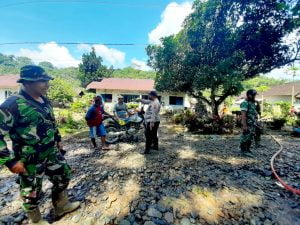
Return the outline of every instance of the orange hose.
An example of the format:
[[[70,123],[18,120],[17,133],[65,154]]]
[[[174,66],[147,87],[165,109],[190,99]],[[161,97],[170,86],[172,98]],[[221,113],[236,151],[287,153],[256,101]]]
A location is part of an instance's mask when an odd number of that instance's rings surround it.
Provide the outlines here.
[[[280,150],[273,155],[271,159],[271,168],[274,175],[277,180],[283,185],[285,189],[294,193],[295,194],[300,195],[300,190],[298,189],[296,189],[291,186],[290,186],[287,184],[279,177],[274,168],[274,163],[275,159],[278,155],[282,153],[283,149],[283,147],[277,139],[272,135],[271,136],[280,147]]]

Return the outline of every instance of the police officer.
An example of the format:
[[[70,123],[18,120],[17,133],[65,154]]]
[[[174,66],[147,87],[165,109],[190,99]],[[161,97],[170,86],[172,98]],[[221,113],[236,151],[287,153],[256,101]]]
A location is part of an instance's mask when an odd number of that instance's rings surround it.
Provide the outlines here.
[[[257,147],[260,147],[260,139],[261,131],[258,124],[258,117],[260,114],[260,108],[259,104],[255,99],[255,98],[257,94],[256,90],[247,90],[246,96],[247,94],[247,97],[245,101],[241,103],[242,120],[243,132],[241,137],[240,146],[241,151],[246,155],[251,156],[251,152],[250,148],[252,143],[253,138]]]
[[[161,105],[159,101],[158,96],[156,91],[151,91],[149,94],[149,100],[139,99],[137,100],[144,104],[148,104],[149,105],[144,115],[145,122],[144,123],[145,130],[146,144],[144,154],[149,154],[151,148],[154,150],[159,150],[158,130],[160,123],[160,119],[159,112],[160,114]]]
[[[57,128],[52,108],[48,99],[44,97],[49,87],[49,80],[52,80],[41,67],[33,65],[29,65],[21,68],[20,77],[18,81],[22,86],[20,93],[7,99],[0,107],[0,165],[4,164],[14,173],[19,175],[20,192],[23,200],[22,207],[33,224],[48,224],[42,217],[38,207],[38,203],[41,195],[43,177],[46,175],[53,184],[52,191],[52,200],[54,207],[55,216],[59,217],[78,208],[81,203],[68,201],[66,189],[70,180],[71,170],[60,150],[62,150],[61,137]],[[5,136],[9,136],[12,141],[13,154],[10,154],[5,140]]]

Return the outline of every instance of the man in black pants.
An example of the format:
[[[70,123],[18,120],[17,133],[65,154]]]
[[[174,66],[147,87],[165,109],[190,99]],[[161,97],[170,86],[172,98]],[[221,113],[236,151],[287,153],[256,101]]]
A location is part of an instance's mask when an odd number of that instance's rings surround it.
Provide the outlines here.
[[[156,91],[151,91],[149,94],[149,100],[139,100],[144,104],[149,104],[148,108],[146,111],[144,116],[145,120],[144,126],[145,128],[146,145],[144,153],[149,154],[151,148],[155,150],[158,150],[158,137],[157,133],[159,126],[160,122],[160,118],[159,114],[161,106],[159,101],[158,98]]]

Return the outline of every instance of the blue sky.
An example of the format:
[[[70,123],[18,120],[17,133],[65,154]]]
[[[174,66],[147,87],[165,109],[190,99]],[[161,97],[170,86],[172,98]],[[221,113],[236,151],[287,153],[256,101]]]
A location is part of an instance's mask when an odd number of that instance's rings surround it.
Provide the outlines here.
[[[36,62],[46,60],[51,62],[59,67],[64,67],[77,64],[81,57],[82,53],[90,50],[91,45],[59,45],[56,43],[67,42],[86,42],[99,43],[95,46],[97,54],[103,57],[105,64],[120,67],[128,66],[133,64],[139,66],[143,69],[147,69],[144,62],[148,59],[145,50],[145,45],[129,46],[102,46],[101,43],[131,43],[142,44],[157,43],[161,36],[177,33],[180,29],[183,20],[190,13],[192,1],[146,0],[89,0],[85,1],[73,0],[42,0],[38,1],[20,0],[0,0],[0,43],[10,42],[39,41],[44,43],[40,45],[8,45],[0,46],[0,52],[30,57]]]
[[[58,67],[77,66],[80,61],[82,54],[90,50],[92,46],[84,44],[76,45],[69,45],[57,44],[62,42],[97,43],[94,46],[98,55],[104,59],[104,63],[109,66],[112,65],[116,68],[120,68],[130,66],[144,70],[149,70],[150,68],[146,66],[147,56],[145,50],[146,45],[150,43],[159,43],[159,38],[179,32],[183,21],[186,17],[191,12],[192,0],[73,0],[0,0],[0,43],[13,42],[28,42],[37,41],[43,43],[38,45],[0,45],[0,53],[13,54],[19,56],[26,56],[30,58],[36,63],[43,61],[49,61]],[[281,69],[271,72],[270,76],[279,78],[286,77],[286,69]],[[103,43],[134,43],[140,45],[134,46],[104,46]]]

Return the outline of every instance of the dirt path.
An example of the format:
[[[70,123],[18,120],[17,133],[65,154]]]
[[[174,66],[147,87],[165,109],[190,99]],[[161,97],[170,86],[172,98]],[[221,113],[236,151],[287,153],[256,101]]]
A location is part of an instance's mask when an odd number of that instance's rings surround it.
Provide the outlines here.
[[[100,154],[89,149],[88,139],[84,133],[68,140],[66,144],[68,160],[74,170],[74,178],[70,184],[70,194],[72,198],[80,200],[82,204],[80,209],[56,222],[53,221],[50,201],[51,183],[45,182],[44,188],[45,194],[41,207],[44,214],[49,221],[59,225],[72,224],[93,225],[108,224],[143,224],[147,225],[164,224],[244,224],[259,225],[278,224],[283,225],[300,224],[300,198],[282,189],[271,176],[269,165],[269,160],[278,148],[275,142],[268,136],[264,136],[263,143],[266,147],[255,151],[255,158],[247,158],[239,156],[238,143],[238,136],[201,136],[184,133],[182,128],[169,124],[164,124],[160,132],[161,150],[145,156],[138,152],[144,148],[143,142],[130,144],[122,143],[112,146],[113,150]],[[15,177],[3,169],[0,175],[0,216],[3,224],[27,224],[25,216],[20,209],[21,202],[18,196],[17,185],[13,183]],[[288,149],[285,155],[278,161],[279,173],[292,184],[299,185],[299,140],[286,136],[276,135]]]

